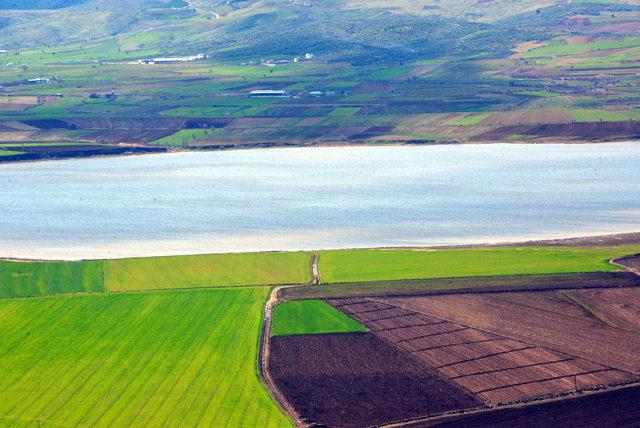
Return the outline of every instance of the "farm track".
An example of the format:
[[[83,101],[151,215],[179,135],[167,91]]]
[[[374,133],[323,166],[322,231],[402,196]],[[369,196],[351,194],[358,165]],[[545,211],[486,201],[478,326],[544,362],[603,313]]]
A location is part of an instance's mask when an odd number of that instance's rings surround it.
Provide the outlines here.
[[[280,302],[279,297],[279,292],[283,289],[296,286],[288,285],[290,286],[282,286],[274,287],[265,305],[263,322],[263,326],[260,343],[259,358],[259,373],[268,391],[279,406],[289,417],[297,427],[306,427],[309,425],[304,423],[300,416],[288,400],[284,396],[276,385],[271,374],[269,365],[271,356],[271,335],[273,308]]]

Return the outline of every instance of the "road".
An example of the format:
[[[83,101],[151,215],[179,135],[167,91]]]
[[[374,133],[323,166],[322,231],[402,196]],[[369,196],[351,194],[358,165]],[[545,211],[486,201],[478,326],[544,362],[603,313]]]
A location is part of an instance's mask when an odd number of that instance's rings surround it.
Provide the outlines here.
[[[287,414],[297,427],[305,427],[310,426],[302,420],[300,416],[280,391],[275,384],[269,370],[270,344],[273,309],[280,302],[279,293],[283,289],[307,285],[309,284],[299,284],[293,285],[277,286],[273,288],[269,298],[265,305],[263,321],[263,329],[261,339],[259,362],[261,377],[267,389],[283,411]],[[314,253],[312,257],[311,266],[311,284],[316,285],[320,284],[319,259],[319,253]]]

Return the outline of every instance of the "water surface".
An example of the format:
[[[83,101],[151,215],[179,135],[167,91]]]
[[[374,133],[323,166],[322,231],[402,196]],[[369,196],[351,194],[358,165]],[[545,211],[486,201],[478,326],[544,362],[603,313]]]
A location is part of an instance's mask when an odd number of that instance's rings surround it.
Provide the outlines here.
[[[71,259],[265,250],[462,244],[473,242],[492,242],[640,231],[640,144],[617,143],[597,145],[477,145],[449,146],[314,148],[184,153],[0,165],[0,257]]]

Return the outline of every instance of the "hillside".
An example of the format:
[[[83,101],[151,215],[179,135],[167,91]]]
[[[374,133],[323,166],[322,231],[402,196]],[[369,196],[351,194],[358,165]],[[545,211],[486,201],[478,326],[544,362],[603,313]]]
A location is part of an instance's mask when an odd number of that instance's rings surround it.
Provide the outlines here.
[[[517,142],[600,141],[635,138],[640,134],[640,37],[640,7],[635,1],[567,1],[501,0],[473,3],[458,0],[380,1],[331,0],[321,1],[257,0],[228,2],[167,0],[91,0],[84,2],[31,2],[30,7],[69,7],[46,10],[5,10],[0,13],[0,139],[5,160],[74,156],[85,146],[68,149],[67,143],[83,144],[94,153],[122,152],[113,145],[217,149],[310,144]],[[285,96],[260,98],[246,96],[253,90],[281,90]]]

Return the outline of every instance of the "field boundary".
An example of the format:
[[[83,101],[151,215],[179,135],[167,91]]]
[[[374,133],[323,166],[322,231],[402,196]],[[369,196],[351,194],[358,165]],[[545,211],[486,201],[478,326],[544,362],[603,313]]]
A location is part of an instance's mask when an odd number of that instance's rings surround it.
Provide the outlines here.
[[[548,291],[574,289],[625,288],[640,287],[640,275],[624,270],[616,271],[584,272],[553,274],[543,274],[504,276],[457,277],[403,280],[353,282],[320,284],[316,286],[302,286],[295,290],[285,292],[283,298],[289,300],[302,300],[334,298],[367,298],[390,297],[403,297],[414,295],[480,294],[510,292]],[[610,280],[617,279],[625,282],[616,284],[602,283],[603,279]],[[557,280],[558,284],[544,284],[545,280]],[[518,281],[527,279],[527,283],[522,284]],[[305,296],[305,291],[312,294]],[[595,282],[589,284],[588,280]],[[479,286],[476,282],[482,282]]]
[[[309,426],[301,418],[291,403],[285,397],[276,385],[274,381],[269,368],[269,364],[271,352],[271,343],[270,345],[273,311],[274,307],[280,302],[278,294],[282,289],[290,287],[295,287],[295,285],[278,286],[273,288],[265,304],[264,308],[259,350],[258,353],[258,372],[262,381],[272,398],[285,415],[298,427],[303,428]]]

